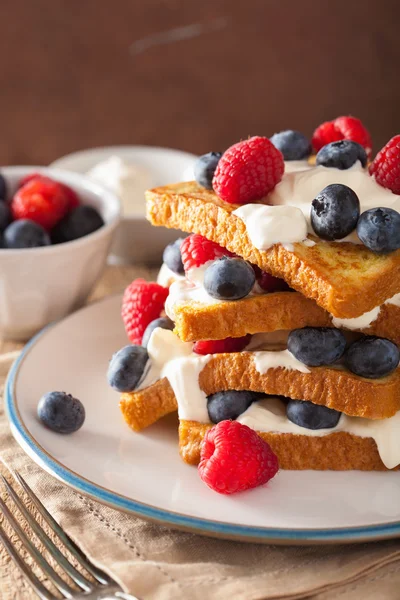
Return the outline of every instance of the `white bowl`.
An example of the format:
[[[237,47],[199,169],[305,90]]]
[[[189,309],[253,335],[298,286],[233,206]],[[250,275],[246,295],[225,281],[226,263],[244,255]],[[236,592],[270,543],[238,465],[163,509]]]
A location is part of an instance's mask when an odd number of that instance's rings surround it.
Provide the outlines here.
[[[86,173],[98,163],[105,160],[111,156],[117,156],[126,161],[148,169],[151,176],[151,188],[169,183],[194,179],[193,166],[197,157],[192,154],[178,150],[147,146],[110,146],[101,148],[88,149],[65,156],[53,162],[50,166],[64,169],[80,173]],[[167,244],[182,236],[182,232],[165,228],[151,226],[145,218],[145,200],[143,195],[143,215],[139,216],[123,215],[111,251],[115,261],[125,263],[144,263],[150,265],[160,264],[163,250]]]
[[[119,222],[120,207],[118,197],[81,175],[50,168],[27,166],[15,167],[2,167],[1,172],[7,183],[7,191],[9,198],[13,195],[22,177],[33,172],[39,172],[68,185],[77,192],[83,203],[94,206],[100,213],[105,221],[105,225],[93,233],[71,242],[50,246],[27,249],[0,249],[0,338],[24,341],[50,322],[57,320],[83,305],[102,272],[106,262],[113,235]]]

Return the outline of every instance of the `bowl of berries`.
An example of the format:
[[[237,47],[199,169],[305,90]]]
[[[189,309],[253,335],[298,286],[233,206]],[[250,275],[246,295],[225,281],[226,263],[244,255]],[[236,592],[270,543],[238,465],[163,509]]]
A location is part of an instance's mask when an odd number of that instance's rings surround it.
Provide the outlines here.
[[[79,307],[84,303],[103,270],[114,234],[119,221],[120,207],[118,198],[111,192],[81,175],[51,168],[14,166],[1,168],[0,180],[0,338],[25,341],[47,324],[63,317]]]

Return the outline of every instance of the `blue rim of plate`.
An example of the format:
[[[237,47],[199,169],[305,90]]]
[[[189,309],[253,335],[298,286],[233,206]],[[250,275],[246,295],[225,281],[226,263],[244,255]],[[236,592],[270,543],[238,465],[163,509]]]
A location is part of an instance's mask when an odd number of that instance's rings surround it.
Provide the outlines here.
[[[239,541],[293,545],[304,544],[358,543],[400,537],[400,522],[378,525],[324,529],[298,529],[264,528],[232,524],[184,515],[139,502],[106,489],[86,479],[64,466],[45,451],[29,433],[20,416],[14,391],[19,369],[24,359],[33,347],[55,323],[44,328],[27,344],[12,366],[6,382],[4,397],[5,407],[12,433],[17,441],[27,454],[48,472],[72,488],[110,507],[151,520],[168,527],[172,527],[204,535]],[[91,309],[89,305],[81,310]]]

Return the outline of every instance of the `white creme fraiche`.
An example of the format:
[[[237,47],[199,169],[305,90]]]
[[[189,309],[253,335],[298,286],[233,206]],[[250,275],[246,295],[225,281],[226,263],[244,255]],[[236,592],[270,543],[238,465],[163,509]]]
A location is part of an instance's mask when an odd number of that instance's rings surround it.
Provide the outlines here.
[[[312,200],[328,185],[337,183],[347,185],[356,193],[360,201],[360,212],[379,207],[388,207],[400,212],[400,196],[394,194],[389,190],[377,184],[375,180],[361,164],[358,160],[350,169],[342,170],[321,166],[309,167],[303,170],[288,170],[285,162],[285,172],[281,181],[268,196],[268,205],[248,204],[240,207],[232,213],[244,221],[250,240],[258,250],[265,250],[277,243],[287,244],[303,241],[307,236],[305,232],[314,233],[310,221],[310,213]],[[341,241],[361,243],[355,231]],[[274,208],[287,207],[286,211],[277,210],[274,218]],[[260,210],[260,206],[269,209],[266,211]],[[280,229],[280,239],[276,238]],[[303,220],[299,215],[299,211],[303,216]]]

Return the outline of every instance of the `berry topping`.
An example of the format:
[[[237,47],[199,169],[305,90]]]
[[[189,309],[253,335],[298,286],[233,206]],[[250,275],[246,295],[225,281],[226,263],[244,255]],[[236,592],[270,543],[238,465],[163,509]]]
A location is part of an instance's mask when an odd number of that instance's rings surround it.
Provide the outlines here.
[[[236,421],[226,421],[221,422],[207,431],[202,444],[200,462],[198,469],[202,481],[215,491],[222,494],[231,494],[259,486],[266,483],[275,476],[279,468],[278,460],[268,444],[261,439],[255,432],[248,427]]]
[[[358,161],[360,161],[362,166],[366,168],[367,162],[367,155],[365,149],[358,143],[348,140],[340,140],[342,141],[333,142],[326,145],[319,151],[316,157],[316,164],[332,168],[336,168],[342,170],[346,170],[353,166]]]
[[[165,301],[168,295],[169,289],[153,282],[147,282],[142,279],[136,279],[125,290],[122,302],[122,317],[127,335],[130,341],[134,344],[141,345],[143,334],[150,323],[159,317],[164,307]]]
[[[331,328],[321,328],[305,327],[300,329],[295,329],[289,333],[287,346],[289,351],[300,361],[306,365],[314,367],[331,364],[335,362],[343,355],[346,345],[346,339],[344,335],[340,330]]]
[[[263,395],[256,392],[248,391],[242,391],[230,390],[216,393],[207,397],[207,408],[209,417],[211,422],[216,424],[225,420],[236,420],[242,413],[246,411],[253,402],[260,399]]]
[[[37,412],[39,420],[50,429],[58,433],[68,434],[76,431],[82,427],[85,419],[85,410],[82,402],[71,395],[64,392],[59,392],[55,391],[45,394],[39,401]]]
[[[247,140],[240,142],[230,147],[223,155],[218,164],[213,181],[213,187],[218,196],[227,203],[245,204],[262,198],[272,191],[282,178],[284,171],[284,161],[281,153],[266,137],[253,137]]]
[[[361,214],[357,226],[357,232],[358,236],[365,246],[377,254],[385,254],[396,250],[400,248],[400,213],[392,209],[383,207],[381,208],[373,208]]]
[[[324,188],[316,197],[312,202],[311,211],[311,224],[316,234],[321,238],[327,240],[333,240],[342,239],[351,233],[356,228],[360,212],[360,203],[358,197],[352,189],[345,185],[341,184],[331,184]]]
[[[317,152],[324,146],[332,142],[343,140],[350,140],[358,143],[365,148],[368,157],[371,156],[372,148],[372,142],[370,134],[359,119],[351,116],[342,116],[334,120],[323,123],[315,130],[312,139],[312,145]]]
[[[134,390],[139,383],[143,375],[149,356],[145,348],[137,345],[124,347],[113,355],[110,362],[107,375],[109,385],[114,389],[120,392],[129,392]]]
[[[223,153],[217,152],[210,152],[199,157],[195,163],[194,168],[194,174],[196,182],[200,185],[210,190],[212,189],[212,185],[214,174],[220,159]]]
[[[51,242],[48,234],[39,224],[27,219],[23,219],[12,222],[4,232],[3,243],[5,248],[11,249],[32,248],[50,245]]]
[[[251,291],[255,282],[255,276],[254,271],[249,263],[240,258],[223,257],[216,260],[206,269],[204,279],[204,288],[211,297],[221,300],[238,300],[247,296]]]
[[[260,288],[265,292],[271,292],[269,293],[280,291],[291,291],[290,286],[282,279],[276,277],[265,271],[263,271],[256,265],[252,265],[254,272],[255,272],[256,280]]]
[[[349,370],[362,377],[371,378],[380,378],[386,376],[396,369],[399,364],[400,355],[398,347],[389,340],[372,336],[366,336],[353,343],[347,350],[344,356],[345,363]]]
[[[180,238],[167,245],[163,253],[163,261],[172,272],[182,275],[184,274],[184,268],[182,260],[181,251],[181,246],[184,239]]]
[[[273,144],[282,154],[285,161],[301,160],[306,159],[312,154],[312,147],[308,138],[298,131],[287,130],[275,134],[269,139]]]
[[[69,209],[69,200],[62,185],[45,177],[32,179],[17,191],[12,200],[11,205],[12,214],[14,219],[29,219],[37,223],[47,230],[52,229],[66,214]]]
[[[314,404],[308,401],[289,400],[286,409],[287,418],[296,425],[309,429],[316,430],[336,427],[341,416],[341,412],[327,407]]]
[[[193,351],[198,354],[204,355],[211,354],[216,354],[240,352],[250,343],[251,338],[251,334],[247,334],[246,336],[235,338],[230,337],[222,340],[196,341],[193,346]]]
[[[10,223],[12,219],[11,211],[9,205],[5,202],[0,201],[0,232],[3,232]]]
[[[370,166],[369,169],[370,174],[374,177],[377,183],[383,187],[389,189],[396,194],[400,194],[400,135],[396,135],[381,149]]]
[[[168,317],[161,317],[152,321],[147,327],[143,335],[142,342],[142,346],[147,348],[151,335],[156,328],[160,328],[173,331],[174,327],[174,322]]]
[[[80,201],[78,196],[74,190],[65,184],[58,182],[58,184],[63,190],[68,199],[68,209],[71,210],[75,208],[80,205]],[[19,183],[19,188],[34,180],[49,180],[51,179],[41,174],[36,172],[37,173],[32,173],[23,177]]]
[[[180,249],[185,272],[187,275],[191,269],[199,267],[208,262],[224,256],[233,256],[233,254],[218,244],[213,242],[202,236],[197,234],[192,234],[183,240]]]
[[[81,205],[70,212],[64,217],[52,231],[51,234],[53,243],[62,243],[72,241],[90,234],[94,232],[104,225],[104,220],[95,208],[87,205]]]

